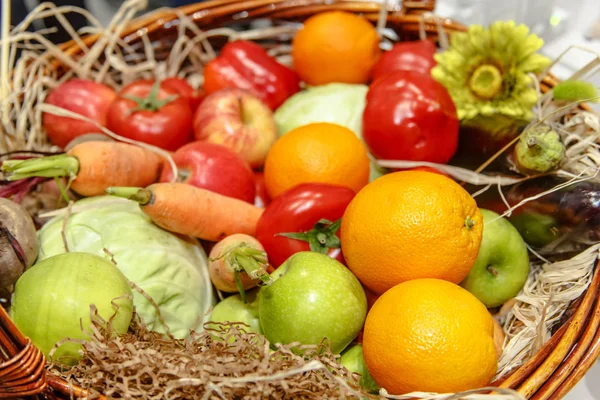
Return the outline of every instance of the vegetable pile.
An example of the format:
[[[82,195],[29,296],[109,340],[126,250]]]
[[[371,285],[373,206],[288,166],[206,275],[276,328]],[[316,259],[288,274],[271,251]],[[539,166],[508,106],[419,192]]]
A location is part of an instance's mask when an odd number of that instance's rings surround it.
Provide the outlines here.
[[[415,392],[441,393],[480,391],[527,361],[588,284],[597,254],[600,207],[600,118],[580,103],[596,99],[598,91],[579,76],[544,92],[541,85],[551,61],[539,53],[544,43],[525,26],[507,20],[454,33],[439,32],[440,40],[389,41],[390,35],[358,14],[336,11],[317,13],[302,24],[240,32],[224,29],[208,34],[230,39],[218,49],[186,16],[179,16],[179,39],[165,55],[143,42],[143,54],[119,42],[95,44],[88,54],[103,52],[108,66],[71,59],[73,71],[52,79],[28,64],[39,50],[26,48],[18,71],[29,78],[14,81],[15,91],[25,82],[41,86],[38,91],[21,89],[23,113],[12,107],[3,130],[13,139],[0,159],[0,299],[18,328],[48,357],[50,372],[90,392],[114,398],[367,398]],[[128,0],[115,21],[128,22],[139,6],[138,0]],[[259,39],[280,39],[281,31],[291,34],[291,45],[261,46]],[[512,390],[486,395],[494,399],[519,398]],[[554,299],[539,282],[551,280]],[[463,355],[475,353],[480,369]]]

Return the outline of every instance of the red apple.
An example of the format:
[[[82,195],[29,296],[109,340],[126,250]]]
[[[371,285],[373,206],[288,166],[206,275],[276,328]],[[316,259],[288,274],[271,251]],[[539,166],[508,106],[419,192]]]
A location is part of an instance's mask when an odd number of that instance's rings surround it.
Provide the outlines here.
[[[107,115],[109,107],[117,95],[114,89],[106,85],[83,79],[71,79],[61,84],[51,91],[47,97],[45,102],[81,115],[97,122],[102,126],[106,126]],[[99,128],[94,124],[72,118],[60,116],[48,113],[43,113],[42,123],[48,137],[53,144],[63,148],[76,137],[89,133],[101,132]]]
[[[173,153],[172,157],[178,168],[178,181],[182,182],[227,196],[236,198],[254,204],[256,193],[256,186],[253,173],[248,163],[228,148],[218,144],[207,142],[196,141],[186,144]],[[172,180],[173,176],[172,170],[167,163],[160,177],[160,182],[168,182]]]
[[[268,195],[265,184],[264,175],[263,171],[256,171],[254,174],[254,178],[256,186],[255,206],[264,208],[272,201]]]
[[[206,97],[194,114],[194,131],[196,140],[205,141],[221,144],[229,148],[246,160],[254,169],[263,165],[267,154],[277,137],[277,129],[272,112],[266,104],[249,92],[239,89],[222,89]]]

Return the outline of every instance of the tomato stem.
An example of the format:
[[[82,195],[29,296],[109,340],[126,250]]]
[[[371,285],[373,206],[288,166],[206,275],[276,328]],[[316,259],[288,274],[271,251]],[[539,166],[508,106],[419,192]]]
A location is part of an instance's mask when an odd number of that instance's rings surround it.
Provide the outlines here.
[[[35,177],[45,177],[49,178],[71,176],[76,176],[79,170],[79,162],[77,158],[63,154],[58,155],[38,158],[33,158],[25,160],[9,160],[3,161],[0,170],[5,173],[8,180],[12,181]]]
[[[135,102],[138,106],[128,111],[129,115],[139,111],[149,111],[154,112],[158,111],[163,107],[169,103],[173,101],[179,97],[178,95],[173,95],[163,99],[158,98],[160,87],[160,81],[157,80],[153,85],[150,91],[146,97],[142,98],[136,96],[128,95],[124,95],[121,97]]]
[[[327,254],[330,249],[335,248],[340,248],[341,244],[339,239],[336,234],[341,225],[341,218],[334,222],[324,219],[319,220],[311,230],[304,232],[296,232],[280,233],[276,235],[298,240],[302,240],[308,242],[311,251],[323,254]]]

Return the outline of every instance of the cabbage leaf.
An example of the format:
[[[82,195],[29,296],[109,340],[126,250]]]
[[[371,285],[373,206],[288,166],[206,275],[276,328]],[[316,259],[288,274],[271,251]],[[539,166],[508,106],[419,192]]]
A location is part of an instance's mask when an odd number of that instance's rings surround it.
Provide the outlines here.
[[[187,338],[190,329],[201,330],[203,323],[207,321],[210,308],[216,303],[207,265],[208,261],[205,251],[191,239],[177,236],[156,226],[146,214],[142,212],[138,204],[129,200],[115,203],[113,197],[99,196],[80,200],[73,204],[74,212],[68,218],[65,230],[65,236],[70,251],[93,253],[109,260],[114,256],[114,261],[123,274],[147,293],[159,307],[162,316],[172,335],[178,338]],[[63,216],[56,216],[45,224],[38,232],[39,246],[38,262],[49,257],[66,252],[62,236]],[[137,291],[133,290],[134,296],[134,307],[150,330],[162,333],[167,332],[154,306]]]
[[[351,130],[360,138],[362,138],[362,116],[366,101],[368,86],[360,84],[331,83],[323,85],[310,87],[289,97],[276,111],[274,116],[278,131],[280,136],[298,127],[312,123],[323,122],[335,123]]]

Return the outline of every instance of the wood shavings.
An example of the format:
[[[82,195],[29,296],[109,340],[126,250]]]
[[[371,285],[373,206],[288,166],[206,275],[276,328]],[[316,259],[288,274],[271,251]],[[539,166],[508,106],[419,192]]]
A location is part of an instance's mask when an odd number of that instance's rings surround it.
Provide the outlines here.
[[[63,370],[59,364],[50,364],[49,370],[89,390],[114,398],[145,399],[219,399],[223,398],[266,399],[300,398],[305,399],[344,399],[375,398],[362,392],[358,385],[357,375],[352,374],[339,364],[339,356],[333,354],[323,345],[300,345],[296,343],[272,348],[264,336],[244,333],[242,323],[207,323],[203,332],[192,332],[189,338],[180,340],[167,338],[155,332],[150,332],[136,317],[127,335],[113,335],[105,322],[96,314],[92,316],[91,340],[83,344],[84,359],[69,370]]]

